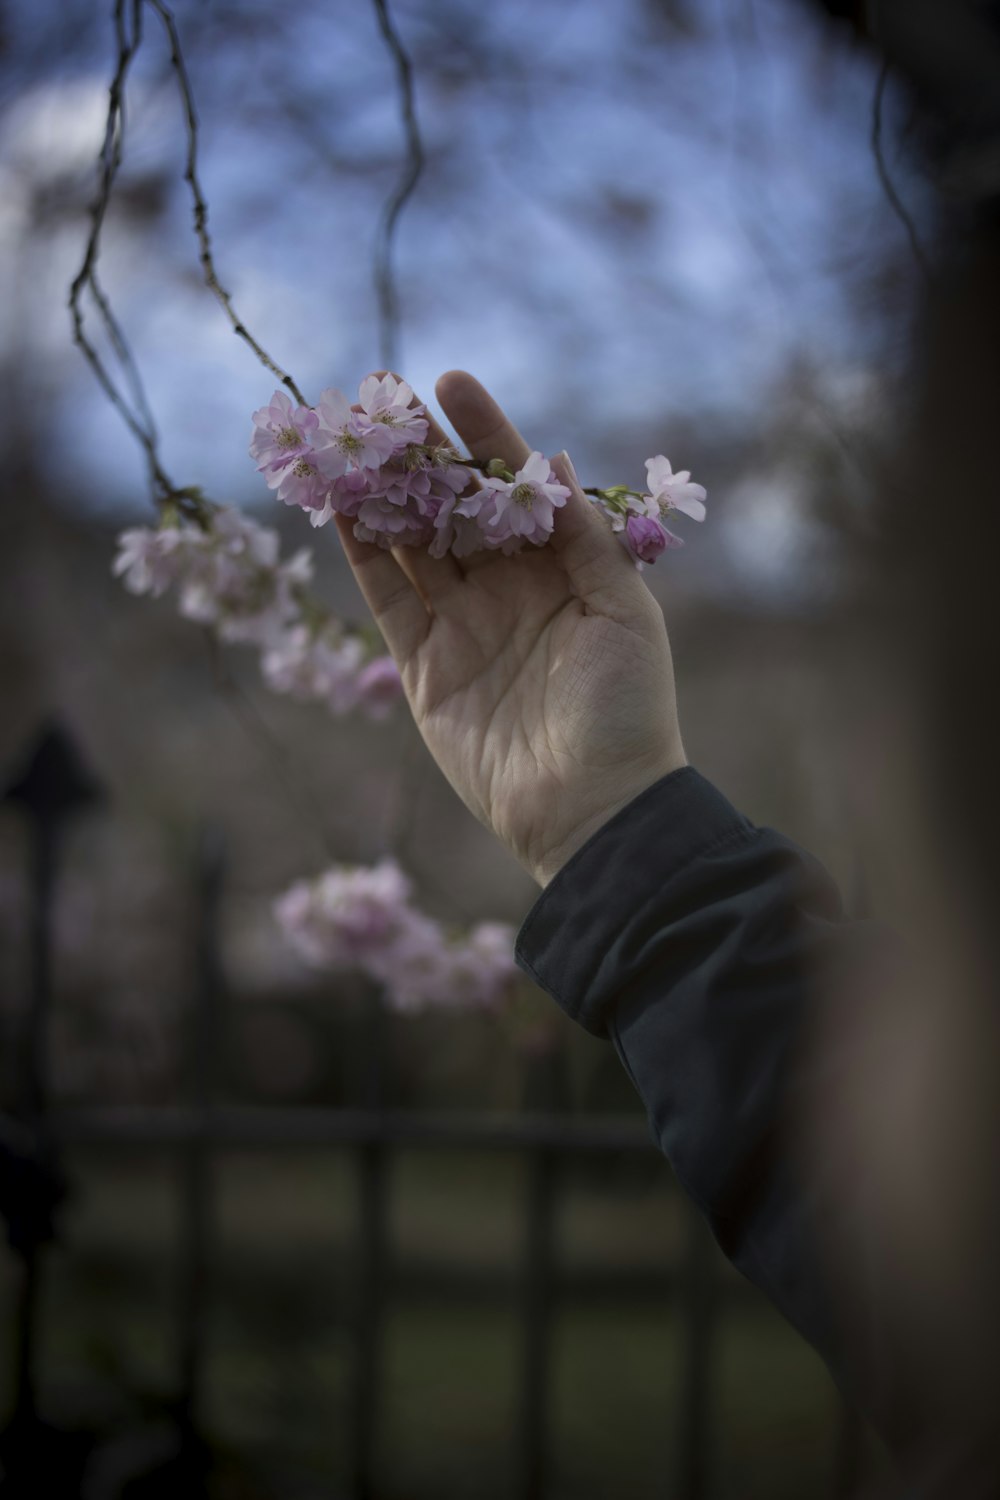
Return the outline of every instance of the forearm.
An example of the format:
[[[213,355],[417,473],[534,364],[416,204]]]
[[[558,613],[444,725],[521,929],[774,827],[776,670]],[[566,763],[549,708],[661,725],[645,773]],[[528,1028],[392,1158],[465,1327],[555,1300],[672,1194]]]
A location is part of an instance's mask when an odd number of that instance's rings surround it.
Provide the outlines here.
[[[872,942],[869,928],[846,920],[835,885],[816,860],[776,833],[755,827],[691,767],[663,778],[619,812],[580,850],[540,897],[518,936],[520,965],[586,1029],[612,1040],[645,1105],[654,1134],[682,1184],[701,1207],[725,1253],[793,1322],[843,1380],[857,1385],[851,1351],[842,1348],[836,1299],[831,1294],[821,1248],[829,1208],[812,1188],[809,1163],[798,1159],[798,1109],[808,1097],[814,1060],[809,1047],[811,1023],[825,987],[837,984],[836,971],[863,962]]]

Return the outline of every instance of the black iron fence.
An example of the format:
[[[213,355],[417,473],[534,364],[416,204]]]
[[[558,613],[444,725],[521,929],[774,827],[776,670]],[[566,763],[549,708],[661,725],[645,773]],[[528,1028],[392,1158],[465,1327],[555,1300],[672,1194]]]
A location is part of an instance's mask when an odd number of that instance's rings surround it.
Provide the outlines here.
[[[53,1434],[39,1405],[39,1307],[54,1219],[64,1188],[59,1165],[65,1147],[92,1146],[111,1153],[169,1149],[181,1162],[176,1261],[176,1398],[171,1407],[178,1439],[166,1493],[195,1497],[207,1491],[210,1458],[204,1418],[207,1313],[213,1296],[214,1160],[226,1148],[347,1148],[356,1160],[357,1240],[353,1288],[353,1380],[349,1500],[374,1500],[378,1465],[384,1318],[391,1289],[388,1225],[391,1160],[399,1149],[513,1152],[527,1161],[527,1183],[518,1285],[520,1341],[518,1422],[511,1439],[516,1449],[516,1500],[543,1500],[548,1493],[553,1310],[575,1289],[553,1255],[562,1163],[612,1155],[647,1156],[655,1149],[640,1117],[403,1112],[385,1107],[379,1058],[381,1021],[374,1012],[367,1096],[363,1109],[230,1107],[217,1102],[217,1082],[222,1059],[224,978],[219,951],[219,911],[225,868],[218,840],[206,835],[200,848],[196,980],[190,1008],[188,1100],[182,1107],[54,1109],[49,1096],[49,1025],[52,1007],[53,912],[63,835],[72,816],[99,794],[64,734],[49,729],[5,794],[27,815],[31,858],[30,979],[19,1048],[20,1097],[14,1112],[0,1118],[0,1188],[19,1275],[12,1343],[14,1399],[0,1450],[0,1483],[6,1495],[74,1497],[71,1462],[56,1458]],[[677,1310],[681,1370],[679,1407],[662,1426],[674,1435],[663,1461],[663,1494],[677,1500],[702,1500],[709,1495],[713,1438],[713,1331],[730,1297],[743,1295],[741,1284],[717,1276],[717,1255],[699,1215],[685,1206],[683,1256],[643,1288],[671,1297]],[[846,1408],[830,1495],[853,1494],[859,1465],[858,1427]],[[615,1268],[609,1266],[605,1284],[621,1286]]]

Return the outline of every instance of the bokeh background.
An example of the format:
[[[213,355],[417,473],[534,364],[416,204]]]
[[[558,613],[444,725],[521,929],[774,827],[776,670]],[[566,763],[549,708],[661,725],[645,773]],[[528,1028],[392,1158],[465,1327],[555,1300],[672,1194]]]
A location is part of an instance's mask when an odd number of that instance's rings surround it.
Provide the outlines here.
[[[669,619],[687,755],[754,820],[781,827],[825,861],[855,904],[879,877],[864,835],[879,709],[862,608],[877,491],[906,377],[922,270],[872,150],[877,98],[881,159],[921,238],[933,240],[935,200],[911,149],[912,110],[857,26],[806,0],[499,0],[395,0],[391,13],[411,63],[425,164],[392,248],[400,313],[392,328],[397,366],[425,398],[448,367],[472,369],[539,449],[568,449],[585,484],[639,483],[645,456],[662,451],[709,488],[709,522],[645,576]],[[309,973],[280,941],[270,902],[288,883],[329,863],[396,853],[437,917],[521,922],[536,894],[529,880],[459,805],[402,715],[376,726],[267,696],[241,647],[220,653],[165,600],[132,599],[109,574],[117,531],[153,520],[142,455],[72,343],[66,294],[83,256],[115,51],[111,6],[83,0],[0,6],[0,239],[5,503],[0,513],[0,762],[12,776],[42,722],[61,722],[106,794],[66,840],[57,891],[49,1104],[57,1110],[167,1108],[190,1100],[206,902],[206,849],[223,869],[210,935],[219,963],[211,1094],[220,1104],[275,1111],[376,1106],[425,1113],[477,1111],[643,1120],[612,1050],[576,1033],[526,981],[503,1017],[393,1018],[380,1031],[373,1093],[371,995],[358,980]],[[700,1259],[723,1288],[712,1322],[706,1460],[690,1494],[820,1496],[873,1462],[813,1354],[697,1240],[665,1164],[637,1149],[559,1160],[552,1243],[568,1292],[553,1305],[545,1496],[668,1495],[685,1407],[685,1304],[674,1273]],[[367,3],[178,0],[176,15],[198,111],[201,164],[217,264],[244,322],[311,397],[330,384],[350,390],[381,358],[374,248],[406,154],[395,63]],[[364,1193],[353,1148],[214,1151],[210,1154],[208,1288],[199,1309],[199,1483],[220,1497],[352,1494],[353,1331]],[[385,1166],[386,1292],[371,1492],[386,1497],[507,1496],[517,1491],[523,1245],[531,1156],[469,1147],[445,1152],[399,1149]],[[80,1137],[61,1156],[69,1189],[45,1260],[37,1323],[38,1407],[55,1433],[76,1434],[64,1494],[152,1495],[177,1455],[178,1279],[192,1166],[184,1151],[86,1146]],[[168,473],[314,547],[323,596],[349,615],[363,610],[331,530],[314,533],[274,505],[248,460],[249,414],[274,388],[202,284],[184,179],[184,124],[165,38],[148,8],[145,40],[129,78],[127,147],[104,238],[100,272],[144,377]],[[29,839],[17,807],[0,820],[0,1001],[6,1109],[23,1099],[23,1028],[31,981]],[[22,1266],[13,1250],[2,1261],[5,1326],[15,1327]],[[13,1356],[0,1377],[5,1410],[16,1400]]]

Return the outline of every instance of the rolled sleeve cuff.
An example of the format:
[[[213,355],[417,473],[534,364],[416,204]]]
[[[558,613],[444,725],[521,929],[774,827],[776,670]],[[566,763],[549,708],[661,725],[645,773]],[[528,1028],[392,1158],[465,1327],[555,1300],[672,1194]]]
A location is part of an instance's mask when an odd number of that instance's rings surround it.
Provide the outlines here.
[[[666,893],[693,861],[727,844],[753,838],[758,831],[703,775],[688,765],[661,778],[611,817],[571,858],[538,898],[522,925],[515,946],[516,963],[574,1019],[596,1036],[608,1034],[608,1018],[629,965],[642,962],[642,949],[649,930],[649,907],[662,904]]]

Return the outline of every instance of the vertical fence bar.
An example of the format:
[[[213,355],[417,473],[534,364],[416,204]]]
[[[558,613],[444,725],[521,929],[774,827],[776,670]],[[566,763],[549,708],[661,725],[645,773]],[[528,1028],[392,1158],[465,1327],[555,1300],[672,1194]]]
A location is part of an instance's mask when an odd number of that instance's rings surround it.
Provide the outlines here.
[[[67,733],[54,723],[40,732],[22,766],[3,793],[3,801],[17,807],[27,819],[30,843],[29,962],[30,981],[27,1006],[21,1035],[19,1112],[30,1154],[23,1189],[25,1201],[18,1204],[19,1232],[16,1237],[22,1263],[15,1327],[14,1373],[15,1389],[14,1427],[29,1448],[37,1421],[37,1335],[44,1241],[51,1236],[51,1211],[59,1193],[46,1117],[49,1101],[49,1036],[53,991],[53,918],[56,883],[62,840],[68,824],[83,807],[101,798],[102,792]]]
[[[860,1487],[864,1462],[864,1428],[859,1414],[848,1402],[838,1395],[838,1409],[831,1493],[837,1498],[855,1495]],[[863,851],[859,848],[855,853],[850,900],[850,907],[854,921],[867,921],[871,915],[871,892]]]
[[[207,1314],[210,1290],[213,1225],[213,1147],[215,1102],[224,992],[219,927],[225,868],[223,841],[217,829],[205,828],[199,841],[195,887],[197,906],[194,995],[188,1018],[188,1097],[197,1122],[193,1139],[185,1146],[180,1163],[180,1227],[178,1257],[178,1391],[177,1414],[182,1446],[182,1469],[191,1495],[204,1492],[206,1452],[201,1434]]]
[[[45,1113],[48,1097],[48,1035],[51,1007],[52,914],[57,862],[57,826],[49,819],[36,819],[31,829],[31,910],[30,914],[31,988],[24,1032],[21,1116],[30,1131],[35,1158],[44,1159],[48,1155],[45,1127]],[[36,1339],[41,1278],[42,1245],[36,1235],[29,1232],[23,1244],[20,1293],[18,1302],[15,1341],[16,1421],[20,1427],[27,1428],[37,1420]]]
[[[711,1448],[711,1387],[713,1356],[713,1337],[717,1292],[714,1259],[715,1245],[708,1230],[694,1206],[685,1197],[686,1233],[679,1288],[681,1382],[676,1439],[674,1487],[672,1493],[676,1500],[704,1500],[709,1493]]]
[[[840,1399],[837,1429],[832,1493],[836,1500],[844,1500],[848,1497],[857,1495],[861,1477],[863,1450],[863,1427],[859,1415],[847,1402]]]
[[[552,1247],[555,1198],[555,1160],[553,1150],[538,1144],[529,1153],[522,1295],[523,1341],[521,1385],[522,1401],[519,1434],[519,1494],[522,1500],[543,1500],[547,1479],[553,1267]]]
[[[359,1232],[359,1257],[356,1282],[357,1296],[352,1471],[352,1492],[357,1500],[373,1500],[375,1493],[387,1250],[388,1164],[387,1149],[383,1140],[364,1141],[357,1149]],[[373,1111],[383,1111],[386,1103],[386,1073],[387,1011],[381,994],[369,1001],[366,1014],[364,1106]]]

